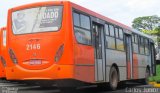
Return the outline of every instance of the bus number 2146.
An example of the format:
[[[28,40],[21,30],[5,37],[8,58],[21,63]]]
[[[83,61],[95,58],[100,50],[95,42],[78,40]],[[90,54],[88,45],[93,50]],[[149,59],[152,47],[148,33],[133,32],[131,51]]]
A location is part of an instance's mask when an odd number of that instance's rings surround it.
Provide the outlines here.
[[[26,50],[39,50],[41,46],[40,44],[27,44],[26,46]]]

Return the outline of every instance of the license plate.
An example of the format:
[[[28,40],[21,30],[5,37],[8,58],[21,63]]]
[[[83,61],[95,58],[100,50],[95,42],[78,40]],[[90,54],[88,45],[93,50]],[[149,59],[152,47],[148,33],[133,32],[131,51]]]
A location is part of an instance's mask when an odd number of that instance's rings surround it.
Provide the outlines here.
[[[30,65],[38,65],[42,64],[42,61],[40,60],[30,60]]]

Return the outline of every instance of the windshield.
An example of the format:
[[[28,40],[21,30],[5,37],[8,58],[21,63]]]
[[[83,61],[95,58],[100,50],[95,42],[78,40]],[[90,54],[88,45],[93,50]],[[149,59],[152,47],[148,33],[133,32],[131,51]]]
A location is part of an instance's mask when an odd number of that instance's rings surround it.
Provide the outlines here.
[[[55,31],[59,30],[60,26],[61,28],[62,14],[62,6],[48,6],[44,7],[40,7],[32,8],[16,11],[12,13],[12,29],[14,34],[20,34],[33,33],[40,32]]]

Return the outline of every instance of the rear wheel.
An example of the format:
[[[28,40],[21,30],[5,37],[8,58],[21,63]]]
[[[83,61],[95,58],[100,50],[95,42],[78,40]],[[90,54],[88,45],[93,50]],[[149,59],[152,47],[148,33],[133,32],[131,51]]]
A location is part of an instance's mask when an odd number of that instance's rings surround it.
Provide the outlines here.
[[[111,90],[116,90],[117,89],[119,76],[117,71],[115,67],[112,67],[110,71],[109,80],[109,85]]]
[[[145,74],[144,84],[148,84],[149,83],[149,79],[150,73],[149,68],[147,68]]]
[[[150,73],[149,68],[146,68],[145,77],[144,79],[140,79],[139,82],[140,83],[144,84],[145,85],[149,84],[149,79]]]

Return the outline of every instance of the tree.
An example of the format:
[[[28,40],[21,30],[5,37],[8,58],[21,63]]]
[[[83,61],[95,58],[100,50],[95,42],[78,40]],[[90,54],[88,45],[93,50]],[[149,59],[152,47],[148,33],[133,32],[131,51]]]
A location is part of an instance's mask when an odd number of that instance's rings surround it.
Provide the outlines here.
[[[160,43],[160,26],[158,27],[153,30],[142,30],[142,32],[149,35],[156,36],[157,37],[155,41],[155,42]]]
[[[160,24],[160,17],[156,16],[158,15],[155,15],[151,16],[147,16],[135,18],[132,23],[133,23],[132,26],[133,28],[139,30],[139,31],[146,30],[153,30],[159,26]]]
[[[155,15],[151,16],[147,16],[135,18],[132,23],[133,23],[132,26],[133,28],[138,30],[144,33],[152,36],[154,41],[155,41],[155,44],[159,46],[160,46],[160,17],[159,17]]]
[[[155,28],[156,32],[157,30],[159,35],[160,35],[160,26],[158,26],[159,27]]]
[[[153,30],[144,30],[146,29],[141,30],[142,32],[149,35],[153,35],[160,36],[160,27],[158,27]]]

